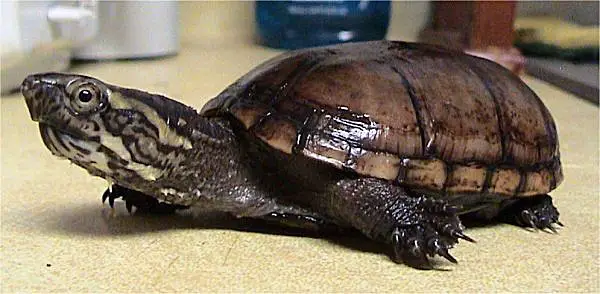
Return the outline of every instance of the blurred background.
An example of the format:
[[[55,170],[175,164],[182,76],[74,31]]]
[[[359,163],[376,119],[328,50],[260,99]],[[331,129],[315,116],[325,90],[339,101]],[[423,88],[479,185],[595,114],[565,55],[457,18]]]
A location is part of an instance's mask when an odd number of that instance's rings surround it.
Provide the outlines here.
[[[560,2],[548,1],[462,2],[416,1],[405,2],[393,1],[294,1],[260,2],[247,1],[153,2],[133,1],[129,2],[80,0],[76,1],[1,1],[2,25],[1,78],[2,92],[7,93],[16,88],[26,74],[33,72],[67,70],[76,62],[169,58],[188,48],[214,49],[241,46],[253,46],[284,50],[345,42],[383,39],[427,42],[454,48],[496,61],[518,74],[527,73],[547,81],[590,101],[598,104],[598,25],[599,3],[583,1]]]

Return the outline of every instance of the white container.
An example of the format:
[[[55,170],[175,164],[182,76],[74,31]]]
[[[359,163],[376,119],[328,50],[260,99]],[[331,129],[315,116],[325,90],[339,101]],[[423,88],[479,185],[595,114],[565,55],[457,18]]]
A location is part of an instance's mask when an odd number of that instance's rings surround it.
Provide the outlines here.
[[[63,71],[69,67],[72,47],[79,41],[85,41],[85,37],[93,35],[94,31],[76,32],[68,28],[81,26],[94,21],[93,11],[87,9],[83,3],[68,3],[60,1],[10,1],[0,0],[1,15],[0,22],[1,43],[0,50],[1,68],[0,75],[1,79],[0,88],[2,95],[17,89],[26,75],[36,72],[51,71]],[[94,1],[87,1],[93,8]],[[58,12],[51,17],[52,11]]]
[[[25,76],[31,73],[49,71],[64,71],[69,67],[71,58],[89,60],[124,59],[135,58],[158,57],[176,54],[179,49],[179,3],[172,1],[157,2],[153,1],[110,1],[84,0],[65,1],[59,0],[27,1],[0,0],[0,21],[1,51],[0,92],[4,94],[17,89]]]
[[[179,4],[174,1],[97,1],[97,14],[98,24],[96,37],[81,44],[73,52],[73,59],[91,60],[120,59],[158,57],[176,54],[179,49]]]

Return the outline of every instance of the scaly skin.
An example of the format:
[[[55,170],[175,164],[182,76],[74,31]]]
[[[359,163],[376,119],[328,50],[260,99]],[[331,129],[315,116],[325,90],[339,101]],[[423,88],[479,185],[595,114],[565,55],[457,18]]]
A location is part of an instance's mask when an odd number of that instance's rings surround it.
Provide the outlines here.
[[[458,217],[461,202],[455,206],[442,199],[417,193],[383,180],[363,177],[333,168],[311,159],[293,158],[274,150],[260,149],[259,145],[224,118],[208,118],[198,115],[195,110],[165,97],[110,85],[90,77],[54,73],[31,75],[23,82],[22,91],[33,120],[39,122],[43,141],[53,154],[67,158],[93,175],[106,179],[114,184],[112,191],[108,191],[102,196],[112,204],[115,198],[123,198],[129,210],[133,206],[150,213],[170,213],[178,209],[197,207],[227,212],[236,216],[275,220],[287,225],[312,229],[330,226],[355,228],[368,237],[392,246],[392,259],[420,269],[430,269],[429,257],[439,255],[451,261],[457,262],[447,251],[461,239],[473,241],[462,232],[462,226]],[[552,228],[552,223],[558,223],[558,215],[549,197],[539,196],[540,201],[521,202],[507,207],[501,215],[507,220],[543,228]]]

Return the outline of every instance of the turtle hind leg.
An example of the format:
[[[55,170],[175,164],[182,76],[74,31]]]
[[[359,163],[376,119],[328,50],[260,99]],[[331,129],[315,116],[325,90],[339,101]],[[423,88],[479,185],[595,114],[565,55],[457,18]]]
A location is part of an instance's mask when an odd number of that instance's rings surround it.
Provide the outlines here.
[[[117,185],[113,185],[105,191],[102,197],[102,201],[105,202],[108,200],[110,206],[113,207],[115,199],[121,198],[125,203],[127,210],[131,213],[134,206],[136,209],[136,213],[161,214],[172,214],[177,210],[189,208],[187,206],[167,204],[169,203],[160,202],[155,198],[140,192]]]
[[[330,214],[354,227],[370,238],[388,244],[392,248],[391,257],[395,262],[406,264],[417,269],[432,269],[430,258],[436,255],[443,257],[455,264],[456,259],[447,252],[461,239],[473,241],[462,232],[463,228],[457,215],[458,209],[445,201],[436,199],[415,193],[410,193],[401,187],[382,180],[371,178],[359,178],[357,179],[344,179],[331,186],[325,194],[314,198],[323,200]]]
[[[498,219],[504,222],[513,224],[524,227],[530,227],[543,230],[548,229],[555,232],[554,224],[561,226],[563,225],[559,220],[559,213],[556,207],[553,205],[551,197],[545,194],[522,198],[510,203],[499,212]]]

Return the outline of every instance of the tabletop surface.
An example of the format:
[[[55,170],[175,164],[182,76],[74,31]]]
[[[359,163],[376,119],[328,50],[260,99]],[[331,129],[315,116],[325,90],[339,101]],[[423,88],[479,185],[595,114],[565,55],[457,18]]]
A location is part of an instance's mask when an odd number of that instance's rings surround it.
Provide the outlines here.
[[[1,97],[1,242],[2,292],[23,291],[136,291],[343,291],[370,292],[393,291],[576,291],[599,292],[599,114],[596,106],[538,80],[525,76],[526,83],[539,95],[550,110],[558,127],[565,181],[551,193],[565,225],[557,234],[537,232],[508,225],[497,225],[467,229],[468,234],[479,242],[475,244],[461,242],[451,253],[460,261],[456,266],[440,259],[435,261],[440,270],[420,271],[391,262],[382,249],[359,236],[336,238],[286,236],[240,230],[218,217],[179,215],[160,217],[129,215],[122,202],[117,202],[114,213],[100,199],[107,185],[104,180],[90,176],[83,169],[55,157],[43,146],[36,124],[30,120],[23,98],[18,93]],[[185,41],[179,55],[165,59],[79,64],[72,71],[97,77],[107,82],[164,94],[199,109],[207,101],[248,70],[280,52],[249,44],[218,48]]]

